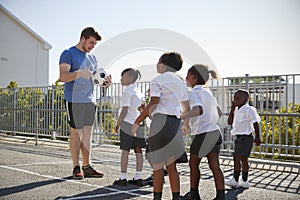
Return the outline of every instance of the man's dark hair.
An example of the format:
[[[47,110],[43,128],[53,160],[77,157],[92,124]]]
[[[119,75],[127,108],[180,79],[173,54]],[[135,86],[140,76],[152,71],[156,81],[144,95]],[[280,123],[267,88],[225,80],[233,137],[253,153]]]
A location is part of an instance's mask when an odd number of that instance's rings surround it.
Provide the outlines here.
[[[93,37],[98,41],[100,41],[102,39],[98,32],[95,31],[93,27],[86,27],[81,33],[81,34],[80,38],[85,37],[83,38],[88,39],[89,37]]]

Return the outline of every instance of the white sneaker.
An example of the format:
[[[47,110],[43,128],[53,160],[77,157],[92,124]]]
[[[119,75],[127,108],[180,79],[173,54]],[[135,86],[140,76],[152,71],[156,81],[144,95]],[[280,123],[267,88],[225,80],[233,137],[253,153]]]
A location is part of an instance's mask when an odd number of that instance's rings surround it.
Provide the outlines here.
[[[239,183],[235,181],[236,180],[232,177],[233,178],[228,179],[225,181],[225,185],[229,186],[233,188],[238,188],[239,187]]]
[[[249,181],[248,180],[246,181],[240,180],[239,182],[239,186],[246,189],[249,188]]]

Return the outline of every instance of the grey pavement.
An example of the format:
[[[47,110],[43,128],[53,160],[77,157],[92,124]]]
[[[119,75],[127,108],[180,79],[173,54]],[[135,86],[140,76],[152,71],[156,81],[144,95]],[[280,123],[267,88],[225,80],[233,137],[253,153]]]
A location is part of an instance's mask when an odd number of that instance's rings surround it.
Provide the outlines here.
[[[130,199],[152,199],[152,186],[148,185],[141,187],[130,185],[126,187],[118,187],[112,185],[113,181],[119,178],[120,160],[120,151],[118,146],[108,144],[98,145],[94,144],[92,150],[92,163],[96,169],[105,173],[104,178],[86,178],[82,180],[71,180],[72,164],[68,147],[68,142],[55,140],[43,139],[39,139],[38,144],[36,146],[34,138],[17,136],[12,136],[0,133],[0,199],[92,199],[109,199],[113,200]],[[292,200],[300,199],[300,164],[295,162],[280,162],[271,160],[255,159],[250,159],[250,170],[249,175],[250,189],[232,189],[226,186],[226,199],[230,200],[239,199],[270,199],[277,200],[288,199]],[[214,180],[205,158],[200,166],[202,175],[199,189],[202,200],[215,198]],[[181,189],[181,194],[185,194],[189,189],[189,169],[188,164],[177,164],[180,173]],[[220,157],[221,165],[225,178],[231,177],[233,173],[233,163],[231,157]],[[133,176],[135,171],[135,157],[132,151],[129,156],[128,177],[130,180]],[[171,199],[171,191],[169,181],[166,175],[163,193],[163,199]],[[147,178],[152,173],[149,165],[145,160],[143,171],[143,178]]]

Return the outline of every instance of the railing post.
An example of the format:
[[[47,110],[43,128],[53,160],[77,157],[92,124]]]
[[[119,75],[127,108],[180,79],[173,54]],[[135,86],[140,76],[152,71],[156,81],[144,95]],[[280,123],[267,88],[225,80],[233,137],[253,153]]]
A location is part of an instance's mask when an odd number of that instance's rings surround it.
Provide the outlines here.
[[[17,97],[16,91],[17,93],[17,91],[15,87],[13,89],[13,110],[14,108],[13,114],[14,112],[13,117],[13,136],[17,135],[16,134],[16,129],[15,131],[16,127],[15,129],[16,125],[16,116],[17,118],[16,114],[17,102],[16,103]]]
[[[55,137],[54,126],[54,112],[55,106],[54,108],[54,103],[55,99],[54,101],[55,95],[54,96],[55,92],[55,88],[56,89],[55,85],[52,84],[52,90],[51,103],[52,101],[51,106],[51,139],[54,140],[56,136]]]
[[[36,131],[35,140],[35,144],[37,147],[38,143],[38,118],[39,118],[38,114],[38,110],[36,107],[35,111],[36,115],[36,129],[35,133]]]
[[[248,92],[249,90],[249,74],[245,74],[246,81],[245,79],[246,82],[245,85],[246,83],[245,87],[247,88],[245,88]]]

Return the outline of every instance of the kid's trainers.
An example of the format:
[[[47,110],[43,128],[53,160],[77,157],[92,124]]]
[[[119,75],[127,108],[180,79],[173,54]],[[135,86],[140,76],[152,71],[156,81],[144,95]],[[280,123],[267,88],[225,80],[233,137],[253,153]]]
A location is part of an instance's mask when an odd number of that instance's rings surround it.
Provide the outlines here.
[[[182,195],[181,198],[183,200],[201,200],[199,193],[195,194],[193,194],[190,192],[186,193],[183,197]]]
[[[133,177],[133,179],[128,181],[129,184],[137,185],[138,187],[142,187],[143,185],[142,179],[137,179],[136,181]]]
[[[233,178],[228,179],[225,181],[225,185],[229,186],[233,188],[238,188],[239,187],[239,183],[232,177]]]
[[[113,184],[114,185],[123,186],[127,186],[128,184],[127,180],[125,179],[118,179],[120,180],[115,180]]]
[[[239,183],[239,187],[245,188],[245,189],[249,188],[249,181],[248,180],[246,181],[240,180]]]
[[[101,178],[105,175],[104,174],[97,171],[90,165],[86,165],[88,166],[83,166],[82,168],[84,177],[88,177]]]
[[[72,178],[75,179],[83,179],[84,177],[81,171],[79,166],[75,166],[73,170],[73,173]]]

